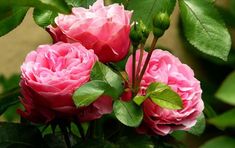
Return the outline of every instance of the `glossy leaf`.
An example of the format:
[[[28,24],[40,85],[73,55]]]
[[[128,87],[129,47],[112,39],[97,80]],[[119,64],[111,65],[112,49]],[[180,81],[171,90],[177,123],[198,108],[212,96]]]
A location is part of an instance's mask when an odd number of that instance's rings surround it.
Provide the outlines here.
[[[143,118],[143,113],[142,109],[133,102],[132,101],[126,102],[120,100],[116,100],[113,105],[113,107],[114,113],[118,120],[125,125],[132,127],[137,127],[141,122]]]
[[[69,13],[71,12],[65,0],[6,0],[0,0],[0,6],[11,6],[9,7],[18,6],[22,6],[38,8],[43,10],[47,9],[52,10],[58,12],[65,13]]]
[[[93,5],[93,3],[97,0],[66,0],[67,4],[73,7],[83,7],[87,8],[91,5]]]
[[[40,26],[44,28],[51,24],[54,24],[54,20],[55,18],[58,14],[59,13],[49,10],[44,10],[35,8],[33,13],[33,17],[36,23]]]
[[[199,147],[202,148],[234,148],[235,146],[235,138],[226,136],[219,136],[221,137],[217,137],[212,139],[208,141],[204,144],[201,146]]]
[[[95,81],[91,81],[83,85],[74,92],[73,96],[73,100],[76,106],[79,107],[87,106],[89,105],[97,99],[102,95],[105,94],[111,96],[114,94],[115,94],[115,90],[113,90],[113,88],[105,82],[100,80],[93,80]]]
[[[152,19],[154,14],[161,12],[166,12],[170,15],[174,9],[176,2],[176,0],[130,0],[127,5],[129,5],[126,7],[130,10],[134,10],[134,11],[133,15],[132,20],[136,21],[142,19],[146,26],[150,27],[152,24]]]
[[[148,97],[144,96],[138,96],[138,95],[134,97],[133,100],[137,105],[141,105],[146,99]]]
[[[153,102],[160,106],[160,107],[170,109],[181,109],[183,108],[183,104],[181,99],[179,95],[175,92],[168,86],[166,84],[160,83],[151,83],[147,89],[147,96],[149,96]]]
[[[39,148],[43,147],[43,140],[40,132],[36,127],[29,125],[24,125],[13,123],[0,123],[0,146],[1,148],[16,147],[20,147],[35,148]]]
[[[206,123],[204,114],[203,113],[197,118],[197,122],[196,125],[191,128],[188,132],[194,135],[198,135],[197,136],[201,135],[204,131],[206,127]]]
[[[91,74],[91,80],[101,80],[105,82],[111,86],[115,91],[113,95],[111,95],[115,98],[113,99],[116,99],[122,94],[123,90],[122,79],[119,75],[112,71],[109,67],[105,65],[100,62],[96,62],[96,63],[93,67]]]
[[[225,26],[224,22],[215,8],[211,2],[203,0],[179,0],[179,5],[181,13],[181,17],[183,22],[183,27],[184,33],[188,41],[199,50],[204,53],[221,59],[226,60],[230,50],[231,46],[231,39],[227,29]]]
[[[233,110],[230,110],[226,112],[222,113],[224,114],[219,115],[216,117],[209,119],[208,122],[214,125],[219,128],[223,129],[227,127],[235,127],[235,119],[234,117],[235,113],[235,109],[231,109]]]
[[[18,26],[23,20],[28,10],[28,8],[26,7],[15,7],[11,9],[6,10],[8,11],[6,12],[4,12],[4,17],[3,15],[0,19],[0,36],[2,36],[6,34]]]
[[[235,71],[231,73],[224,81],[216,93],[216,97],[220,100],[224,102],[235,106],[235,89],[234,91],[235,85]]]

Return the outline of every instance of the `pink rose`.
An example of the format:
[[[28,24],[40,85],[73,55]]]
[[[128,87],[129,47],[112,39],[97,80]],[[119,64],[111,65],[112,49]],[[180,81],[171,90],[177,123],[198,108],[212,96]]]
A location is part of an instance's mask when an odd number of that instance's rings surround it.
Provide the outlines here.
[[[59,14],[59,16],[55,18],[56,27],[49,26],[47,29],[53,38],[55,42],[59,41],[68,42],[79,42],[88,49],[94,49],[94,51],[102,62],[114,62],[119,61],[124,58],[127,54],[129,49],[130,43],[129,35],[130,29],[130,20],[132,12],[124,10],[124,7],[117,4],[110,5],[105,7],[102,0],[98,0],[88,9],[80,7],[72,9],[72,14],[68,15]]]
[[[177,58],[168,52],[157,49],[153,53],[145,73],[141,82],[140,87],[139,94],[144,95],[147,88],[152,82],[161,82],[166,84],[170,86],[173,90],[179,94],[183,102],[183,109],[179,110],[171,110],[162,108],[154,103],[149,99],[146,99],[142,105],[144,113],[144,119],[137,131],[141,133],[155,134],[164,135],[168,134],[176,130],[188,130],[196,124],[196,119],[202,112],[204,105],[201,96],[202,91],[200,87],[200,83],[194,76],[192,69],[186,65],[181,63],[178,58]],[[132,57],[130,57],[127,62],[126,67],[126,71],[129,77],[129,80],[132,80]],[[147,54],[145,51],[143,60],[144,62],[146,58]],[[137,62],[139,58],[140,52],[137,51]],[[142,65],[142,67],[144,63],[143,61]],[[138,65],[138,61],[137,63],[135,64]]]
[[[53,45],[43,45],[39,46],[36,50],[29,53],[26,58],[25,61],[21,67],[22,75],[20,84],[23,97],[21,101],[25,108],[25,111],[19,110],[18,109],[18,113],[23,117],[33,122],[40,123],[47,123],[55,119],[62,118],[66,118],[66,119],[75,117],[82,121],[87,121],[99,118],[104,114],[112,112],[112,102],[111,98],[104,96],[100,98],[92,104],[90,106],[77,109],[74,104],[72,100],[72,95],[75,90],[90,80],[90,73],[93,66],[97,59],[96,55],[94,54],[93,50],[88,50],[79,43],[72,43],[74,44],[60,42]]]

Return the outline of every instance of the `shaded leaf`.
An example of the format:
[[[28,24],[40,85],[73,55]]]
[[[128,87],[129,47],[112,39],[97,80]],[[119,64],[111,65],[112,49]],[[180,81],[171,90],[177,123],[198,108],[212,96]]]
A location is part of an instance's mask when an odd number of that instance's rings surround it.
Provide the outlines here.
[[[67,146],[65,141],[63,135],[48,134],[44,136],[45,143],[47,144],[48,148],[66,148]]]
[[[89,139],[85,141],[79,141],[78,144],[77,144],[71,148],[81,148],[79,147],[84,148],[120,148],[116,146],[112,143],[108,141],[106,141],[103,139]]]
[[[235,106],[235,89],[234,91],[235,85],[235,71],[233,72],[225,79],[220,87],[216,93],[216,95],[215,96],[220,100],[224,102]]]
[[[32,148],[39,148],[43,147],[43,140],[40,132],[36,127],[29,125],[24,125],[13,123],[0,123],[0,147],[3,148],[13,147]]]
[[[224,128],[229,127],[235,127],[235,119],[234,117],[235,113],[235,109],[231,109],[233,110],[230,110],[220,115],[219,115],[216,117],[209,119],[208,122],[216,126],[216,127],[224,129]]]
[[[134,134],[136,135],[121,137],[119,138],[117,143],[120,147],[129,148],[134,148],[138,146],[138,148],[154,148],[154,144],[151,139],[150,136],[142,135],[138,135]]]
[[[118,120],[125,125],[132,127],[137,127],[141,122],[143,118],[143,113],[142,108],[138,106],[133,102],[132,101],[126,102],[120,100],[116,100],[113,105],[113,107],[114,113]]]
[[[18,103],[19,103],[19,99],[18,97],[20,94],[20,92],[18,88],[15,89],[11,90],[8,90],[10,91],[4,93],[0,95],[0,115],[5,112],[7,108]]]
[[[197,122],[196,125],[191,128],[188,132],[194,135],[198,135],[197,136],[201,135],[204,131],[206,127],[206,123],[204,114],[203,113],[197,118]]]
[[[204,144],[201,146],[199,147],[202,148],[234,148],[235,146],[235,138],[230,137],[226,136],[219,136],[221,137],[217,137],[212,139],[208,141]]]
[[[141,19],[145,24],[145,25],[149,27],[152,26],[152,19],[155,14],[161,12],[166,12],[170,15],[174,9],[176,2],[176,0],[129,0],[127,6],[128,9],[130,10],[134,10],[134,11],[133,15],[132,20],[136,21]]]
[[[8,6],[12,7],[13,6],[20,6],[33,7],[38,8],[43,10],[47,9],[52,10],[58,12],[65,13],[69,13],[71,12],[65,0],[6,0],[0,0],[0,6]]]
[[[188,41],[199,50],[202,52],[212,56],[217,57],[226,61],[231,47],[231,39],[227,29],[222,19],[212,3],[204,0],[179,0],[179,5],[181,13],[181,17],[183,22],[183,27],[184,33]]]
[[[15,7],[11,9],[6,12],[5,12],[4,16],[0,18],[0,36],[2,36],[6,34],[18,26],[23,20],[28,10],[28,8],[26,7]]]

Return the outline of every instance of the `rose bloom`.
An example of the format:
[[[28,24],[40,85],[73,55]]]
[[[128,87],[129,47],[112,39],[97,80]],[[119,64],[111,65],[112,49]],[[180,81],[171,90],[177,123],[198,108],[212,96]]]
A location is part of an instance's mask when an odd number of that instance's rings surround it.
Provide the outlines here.
[[[59,41],[68,42],[79,42],[88,49],[93,49],[99,58],[100,61],[105,62],[114,62],[119,61],[124,58],[127,54],[129,49],[130,43],[129,35],[130,29],[130,20],[132,13],[131,11],[126,11],[122,5],[115,4],[104,7],[103,0],[98,0],[88,9],[80,7],[76,8],[72,8],[72,14],[68,15],[59,14],[59,16],[55,18],[56,27],[49,26],[47,29],[53,38],[55,42]]]
[[[170,86],[174,91],[178,93],[182,100],[183,104],[183,109],[179,110],[172,110],[160,107],[148,98],[143,102],[142,106],[144,114],[144,118],[141,124],[137,129],[138,133],[143,133],[163,135],[169,134],[175,130],[188,130],[196,124],[196,120],[198,116],[203,112],[204,106],[201,96],[202,91],[200,87],[200,82],[194,77],[194,73],[191,68],[186,65],[181,63],[178,58],[177,58],[168,52],[157,49],[158,50],[154,50],[145,73],[142,80],[141,79],[139,94],[144,95],[148,86],[153,82],[159,82],[164,83]],[[130,80],[132,80],[132,57],[130,57],[127,62],[126,67],[126,71]],[[140,53],[138,49],[136,59],[136,65],[138,65],[138,61]],[[143,61],[145,61],[148,53],[144,52]],[[142,68],[144,63],[142,62]]]
[[[92,104],[87,107],[84,107],[77,109],[72,100],[72,95],[75,90],[90,80],[90,73],[93,66],[98,59],[92,50],[88,50],[79,43],[73,43],[73,44],[59,42],[53,45],[41,45],[36,50],[29,53],[26,58],[25,61],[21,67],[22,72],[20,85],[23,97],[21,101],[25,108],[26,111],[18,110],[18,113],[23,117],[35,123],[47,123],[55,119],[74,118],[82,122],[84,121],[88,121],[99,118],[104,114],[112,112],[112,102],[111,98],[105,96],[101,97]]]

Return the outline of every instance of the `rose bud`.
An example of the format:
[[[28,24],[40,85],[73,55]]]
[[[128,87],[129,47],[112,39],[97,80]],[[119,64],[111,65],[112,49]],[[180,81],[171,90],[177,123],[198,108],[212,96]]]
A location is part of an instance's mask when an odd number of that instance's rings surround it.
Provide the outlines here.
[[[181,63],[180,60],[168,52],[157,49],[158,50],[154,50],[146,70],[140,84],[140,89],[137,95],[145,95],[147,87],[154,82],[160,82],[168,85],[174,91],[179,95],[182,101],[183,105],[183,109],[174,110],[163,108],[156,104],[149,98],[144,101],[141,106],[143,109],[144,114],[144,118],[141,124],[136,130],[140,133],[145,133],[153,135],[155,134],[162,135],[166,135],[176,130],[188,130],[196,124],[196,120],[198,116],[203,112],[204,106],[201,96],[202,91],[200,86],[200,82],[194,77],[194,73],[191,68],[186,65]],[[126,71],[130,80],[132,80],[132,57],[129,57],[126,66]],[[139,49],[136,54],[136,65],[138,65],[140,54]],[[148,52],[144,52],[143,61],[145,61]]]
[[[153,33],[155,37],[160,37],[164,34],[165,30],[167,30],[169,28],[170,24],[170,19],[168,14],[167,13],[159,12],[161,13],[157,13],[153,18]]]
[[[76,108],[72,100],[72,95],[75,90],[90,80],[90,73],[93,66],[98,59],[93,50],[88,50],[79,43],[73,43],[73,44],[59,42],[53,45],[41,45],[36,50],[29,53],[21,67],[22,74],[20,83],[22,96],[21,101],[26,111],[18,110],[18,113],[24,118],[36,123],[48,123],[56,119],[68,119],[75,118],[82,122],[84,121],[88,121],[99,118],[104,114],[112,112],[112,102],[111,98],[104,96],[101,97],[92,104],[86,107],[80,108]]]
[[[72,14],[68,15],[59,14],[59,16],[55,18],[55,22],[57,27],[49,26],[47,29],[53,38],[55,42],[59,41],[68,42],[79,42],[88,49],[93,49],[95,53],[99,58],[100,62],[116,62],[122,60],[127,54],[129,50],[130,42],[129,36],[130,28],[130,21],[132,13],[131,11],[126,11],[122,5],[115,4],[104,7],[103,0],[98,0],[88,9],[80,7],[72,9]]]

